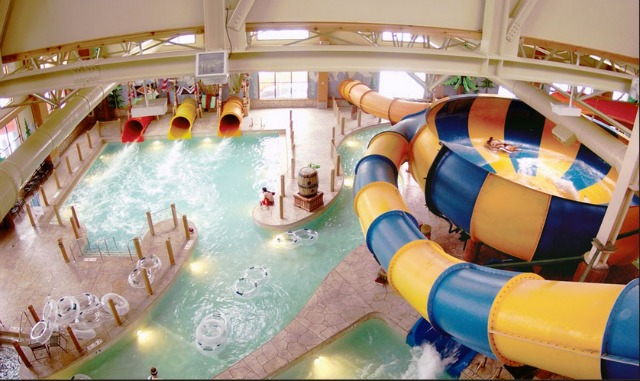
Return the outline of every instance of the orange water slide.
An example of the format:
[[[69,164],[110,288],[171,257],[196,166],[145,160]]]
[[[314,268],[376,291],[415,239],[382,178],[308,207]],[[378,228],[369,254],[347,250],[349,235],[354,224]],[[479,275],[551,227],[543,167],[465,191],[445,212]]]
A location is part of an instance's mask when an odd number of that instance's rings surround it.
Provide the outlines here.
[[[222,107],[222,111],[219,119],[218,130],[218,137],[234,137],[241,136],[241,131],[240,127],[244,113],[244,108],[242,99],[237,96],[230,96]]]
[[[146,129],[150,123],[154,118],[154,116],[144,116],[140,117],[131,118],[126,121],[124,125],[123,130],[121,137],[121,141],[124,143],[129,142],[144,142],[144,133]]]

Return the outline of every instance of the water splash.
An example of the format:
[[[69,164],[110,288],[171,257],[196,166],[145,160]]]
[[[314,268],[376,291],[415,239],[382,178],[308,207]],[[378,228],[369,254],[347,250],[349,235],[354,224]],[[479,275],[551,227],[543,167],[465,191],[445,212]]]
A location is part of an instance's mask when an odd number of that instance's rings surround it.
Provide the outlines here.
[[[406,372],[402,375],[402,379],[438,379],[447,378],[445,368],[450,364],[454,363],[457,359],[455,355],[443,359],[440,354],[434,346],[428,343],[427,343],[411,348],[412,359]]]

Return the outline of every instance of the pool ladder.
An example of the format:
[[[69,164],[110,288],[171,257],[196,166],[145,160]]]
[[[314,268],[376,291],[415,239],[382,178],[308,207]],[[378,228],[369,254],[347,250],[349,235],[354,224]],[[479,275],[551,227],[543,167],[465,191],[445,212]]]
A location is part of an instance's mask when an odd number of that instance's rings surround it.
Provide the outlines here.
[[[103,251],[108,255],[113,254],[120,254],[125,252],[118,251],[118,246],[114,237],[109,238],[111,239],[104,238],[97,240],[94,246],[91,241],[85,236],[76,239],[70,240],[69,245],[71,254],[75,262],[77,262],[75,253],[77,252],[79,256],[86,256],[84,255],[92,256],[85,259],[89,261],[97,259],[96,255],[104,262]],[[128,253],[132,262],[133,262],[133,257],[129,245],[127,245]],[[113,246],[111,249],[109,242],[113,241]]]

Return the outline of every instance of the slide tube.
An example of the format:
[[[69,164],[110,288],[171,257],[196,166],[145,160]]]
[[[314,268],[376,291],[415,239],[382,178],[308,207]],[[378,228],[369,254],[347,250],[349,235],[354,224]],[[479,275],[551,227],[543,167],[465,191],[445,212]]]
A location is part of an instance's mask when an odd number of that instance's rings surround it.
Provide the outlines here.
[[[62,108],[51,114],[45,122],[21,145],[8,157],[0,163],[0,215],[5,216],[11,209],[18,198],[20,189],[29,179],[37,168],[50,154],[77,126],[118,84],[114,83],[105,87],[99,86],[82,89],[72,95]]]
[[[144,133],[150,122],[156,117],[152,116],[144,116],[140,117],[131,118],[126,121],[124,125],[123,130],[121,137],[121,141],[124,143],[129,142],[144,142]]]
[[[168,135],[168,140],[185,139],[191,139],[191,129],[196,117],[196,101],[192,98],[186,98],[178,107],[175,114],[171,120]]]
[[[237,96],[230,96],[222,107],[222,111],[219,119],[218,130],[218,137],[236,137],[241,136],[241,131],[240,127],[244,113],[244,109],[242,99]]]
[[[413,115],[413,122],[409,127],[408,118],[393,126],[391,130],[377,135],[356,167],[354,186],[354,204],[368,248],[388,274],[389,283],[442,335],[450,336],[465,346],[512,366],[529,365],[572,378],[636,378],[640,377],[638,362],[638,279],[626,285],[549,281],[534,273],[520,273],[488,268],[458,260],[445,252],[440,246],[423,235],[415,218],[408,211],[399,193],[389,189],[397,186],[398,157],[407,157],[404,146],[397,141],[398,134],[404,136],[409,145],[419,128],[430,128]],[[410,167],[425,167],[424,162],[413,163],[410,156]],[[400,152],[389,152],[389,147],[402,147]],[[425,110],[421,120],[430,120]]]

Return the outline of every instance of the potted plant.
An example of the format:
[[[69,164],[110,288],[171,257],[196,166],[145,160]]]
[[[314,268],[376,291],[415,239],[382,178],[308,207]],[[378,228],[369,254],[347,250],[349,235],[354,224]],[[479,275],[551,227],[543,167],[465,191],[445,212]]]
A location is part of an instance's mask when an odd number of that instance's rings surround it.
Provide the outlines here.
[[[107,101],[109,106],[112,111],[112,113],[115,118],[124,117],[128,117],[128,110],[126,106],[126,103],[123,97],[122,93],[122,89],[123,89],[122,85],[119,85],[111,91],[107,97]]]

